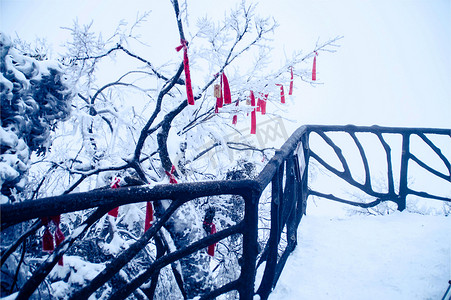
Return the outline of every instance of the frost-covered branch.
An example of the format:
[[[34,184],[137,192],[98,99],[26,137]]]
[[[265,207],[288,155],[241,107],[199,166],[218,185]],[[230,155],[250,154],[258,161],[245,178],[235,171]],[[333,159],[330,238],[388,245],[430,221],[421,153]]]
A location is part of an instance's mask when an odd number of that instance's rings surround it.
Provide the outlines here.
[[[231,142],[226,142],[226,145],[231,149],[239,151],[251,151],[260,152],[265,155],[265,151],[273,151],[276,149],[274,148],[258,148],[251,145],[245,143]],[[223,143],[217,142],[212,145],[206,149],[198,153],[191,161],[195,161],[215,148],[223,145]]]

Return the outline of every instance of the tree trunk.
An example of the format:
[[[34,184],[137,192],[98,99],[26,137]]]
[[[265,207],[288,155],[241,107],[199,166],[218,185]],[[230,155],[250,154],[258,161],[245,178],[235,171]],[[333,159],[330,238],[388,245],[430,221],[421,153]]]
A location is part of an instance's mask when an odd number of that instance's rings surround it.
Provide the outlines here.
[[[166,223],[165,228],[170,234],[176,248],[181,249],[204,237],[205,233],[201,226],[202,222],[200,217],[195,213],[196,209],[191,202],[187,202],[178,209]],[[207,293],[211,290],[210,270],[209,269],[210,258],[204,250],[201,250],[180,260],[185,291],[188,299]],[[155,206],[157,211],[162,211],[165,200]]]

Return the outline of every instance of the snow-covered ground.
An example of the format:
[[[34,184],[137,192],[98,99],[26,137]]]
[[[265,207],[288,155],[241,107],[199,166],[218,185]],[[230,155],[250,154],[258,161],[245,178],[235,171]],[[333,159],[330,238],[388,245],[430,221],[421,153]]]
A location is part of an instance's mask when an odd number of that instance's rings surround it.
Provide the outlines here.
[[[308,299],[306,300],[335,299],[357,300],[384,299],[408,300],[417,299],[442,299],[451,278],[451,217],[414,214],[406,212],[397,212],[384,216],[356,216],[335,218],[323,215],[307,215],[302,219],[298,235],[298,245],[289,259],[277,285],[270,297],[271,300]]]

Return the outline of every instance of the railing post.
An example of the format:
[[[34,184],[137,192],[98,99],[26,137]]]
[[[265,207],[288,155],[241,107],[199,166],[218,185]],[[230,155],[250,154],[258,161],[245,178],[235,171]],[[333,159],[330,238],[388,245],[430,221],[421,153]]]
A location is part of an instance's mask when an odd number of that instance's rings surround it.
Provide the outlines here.
[[[244,195],[245,205],[244,223],[245,225],[243,231],[243,249],[241,269],[241,274],[239,280],[239,284],[238,291],[240,295],[240,299],[247,300],[252,300],[254,295],[254,291],[256,267],[256,263],[258,252],[258,203],[261,193],[253,189],[245,197]]]
[[[398,210],[403,211],[406,207],[406,198],[408,191],[408,162],[410,155],[410,151],[409,147],[410,141],[410,133],[405,133],[401,136],[403,137],[402,142],[402,151],[401,160],[400,173],[400,177],[399,196],[397,200]]]
[[[300,180],[298,192],[299,193],[298,197],[298,201],[296,215],[296,221],[298,226],[302,217],[306,212],[308,193],[308,177],[309,153],[309,131],[302,136],[301,141],[300,147],[297,154],[298,155],[299,165]]]
[[[266,266],[260,286],[257,292],[260,296],[261,299],[267,299],[273,287],[275,272],[278,256],[278,245],[280,238],[280,214],[283,198],[283,189],[282,184],[284,167],[284,163],[282,163],[272,179],[271,222],[270,237],[269,235],[267,254]]]
[[[284,195],[286,205],[284,209],[285,211],[283,217],[287,227],[287,235],[288,245],[293,248],[297,242],[297,233],[296,214],[296,206],[298,202],[298,196],[297,189],[299,182],[295,175],[297,171],[295,169],[297,165],[295,162],[296,158],[295,156],[291,156],[288,161],[287,165],[286,178],[286,183]],[[281,229],[283,229],[283,225]]]
[[[282,208],[283,212],[281,215],[279,235],[283,232],[284,226],[286,226],[286,239],[287,243],[276,264],[272,285],[273,289],[275,287],[283,269],[290,254],[295,248],[297,244],[297,229],[298,223],[296,223],[296,208],[298,201],[299,194],[296,192],[299,185],[296,160],[296,156],[293,155],[286,159],[286,172],[285,179],[286,177],[283,199],[283,204]],[[280,242],[280,237],[278,243]]]

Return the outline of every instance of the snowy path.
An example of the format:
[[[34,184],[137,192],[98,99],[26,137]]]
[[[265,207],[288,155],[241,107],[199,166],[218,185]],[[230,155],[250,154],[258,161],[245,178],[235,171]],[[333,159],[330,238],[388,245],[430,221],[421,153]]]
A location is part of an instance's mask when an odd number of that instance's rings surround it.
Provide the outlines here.
[[[334,219],[324,216],[304,216],[300,226],[298,246],[289,259],[276,288],[270,297],[271,300],[308,299],[316,300],[325,299],[364,300],[379,299],[407,300],[418,299],[441,299],[451,278],[451,217],[422,215],[398,212],[387,216],[357,216],[340,219]]]

